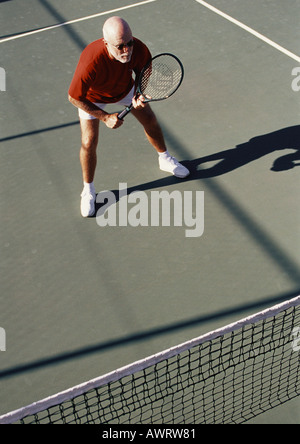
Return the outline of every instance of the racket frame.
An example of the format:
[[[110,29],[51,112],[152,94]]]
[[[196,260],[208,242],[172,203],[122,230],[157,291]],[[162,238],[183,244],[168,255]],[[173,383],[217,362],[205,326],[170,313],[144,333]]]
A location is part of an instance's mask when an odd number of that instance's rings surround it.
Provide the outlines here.
[[[179,59],[178,57],[173,54],[169,53],[162,53],[155,56],[145,65],[140,74],[139,77],[136,90],[135,97],[136,98],[141,95],[143,95],[140,88],[141,83],[143,76],[144,73],[156,58],[163,56],[170,56],[174,58],[178,63],[181,69],[182,75],[181,74],[181,79],[177,86],[172,93],[165,97],[157,99],[148,98],[144,96],[144,101],[145,103],[165,100],[166,99],[172,96],[179,88],[182,83],[184,76],[184,68],[182,63]],[[123,120],[125,116],[129,114],[133,108],[133,104],[132,103],[117,115],[120,120]]]

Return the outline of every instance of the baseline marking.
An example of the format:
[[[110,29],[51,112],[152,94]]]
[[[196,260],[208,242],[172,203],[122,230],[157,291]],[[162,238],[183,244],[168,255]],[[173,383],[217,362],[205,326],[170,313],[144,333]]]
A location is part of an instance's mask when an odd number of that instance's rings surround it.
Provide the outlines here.
[[[229,21],[243,29],[261,40],[278,50],[284,54],[300,63],[300,56],[298,56],[284,48],[278,44],[246,25],[221,11],[213,6],[202,0],[195,0],[195,1],[214,12]]]
[[[89,16],[83,17],[58,24],[28,32],[23,33],[19,34],[9,37],[0,40],[0,43],[3,43],[32,35],[46,31],[65,26],[83,21],[110,14],[120,11],[144,5],[158,0],[146,0],[144,1],[126,6],[103,12],[94,14]]]

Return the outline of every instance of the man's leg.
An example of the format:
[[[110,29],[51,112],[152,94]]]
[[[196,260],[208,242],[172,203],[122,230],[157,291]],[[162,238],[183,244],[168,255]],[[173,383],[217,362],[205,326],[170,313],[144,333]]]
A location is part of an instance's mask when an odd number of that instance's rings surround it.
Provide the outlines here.
[[[150,144],[155,148],[158,153],[163,153],[167,151],[167,150],[162,131],[156,117],[149,104],[147,104],[145,108],[141,109],[132,109],[132,113],[143,126],[145,133]]]
[[[97,156],[96,152],[98,143],[99,131],[99,119],[90,120],[80,119],[81,133],[80,163],[82,168],[83,182],[86,183],[91,183],[94,181],[94,177],[97,163]]]
[[[93,181],[94,179],[97,162],[97,149],[99,133],[99,120],[97,119],[90,120],[80,119],[81,133],[80,164],[81,164],[84,187],[81,197],[81,213],[83,217],[87,217],[92,216],[95,212],[95,202],[96,194]]]
[[[177,177],[181,178],[185,178],[190,174],[189,170],[182,165],[173,157],[169,154],[166,146],[162,130],[158,122],[156,117],[149,104],[147,104],[144,108],[140,109],[132,109],[132,113],[143,126],[146,135],[149,142],[155,149],[159,155],[159,165],[161,170],[171,173]]]

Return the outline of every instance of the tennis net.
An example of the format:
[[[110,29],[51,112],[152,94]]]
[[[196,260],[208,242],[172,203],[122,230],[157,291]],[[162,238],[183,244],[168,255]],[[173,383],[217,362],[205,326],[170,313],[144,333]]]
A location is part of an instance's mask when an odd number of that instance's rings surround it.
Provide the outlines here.
[[[45,424],[169,424],[226,424],[243,423],[300,395],[300,296],[220,329],[125,367],[23,408],[0,417],[0,423]]]

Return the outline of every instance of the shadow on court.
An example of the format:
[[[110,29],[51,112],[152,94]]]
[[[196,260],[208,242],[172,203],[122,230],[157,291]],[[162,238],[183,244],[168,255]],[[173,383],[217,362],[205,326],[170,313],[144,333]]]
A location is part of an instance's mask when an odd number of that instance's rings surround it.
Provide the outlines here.
[[[297,265],[279,246],[275,239],[271,238],[268,232],[256,222],[251,214],[241,207],[239,203],[215,181],[210,179],[227,174],[233,171],[272,153],[289,149],[294,149],[295,153],[280,155],[269,169],[275,172],[286,171],[300,165],[300,125],[292,126],[268,134],[255,137],[243,144],[237,145],[236,148],[221,151],[211,155],[181,162],[191,170],[190,176],[183,180],[184,182],[200,180],[205,180],[206,186],[226,209],[248,233],[258,246],[268,255],[275,265],[285,272],[293,283],[300,285],[300,271]],[[144,191],[171,186],[182,182],[182,179],[178,179],[173,176],[167,176],[163,178],[130,187],[126,190],[128,195],[136,191]],[[0,140],[2,142],[56,130],[63,128],[79,125],[78,120],[60,125],[7,137]],[[171,145],[177,156],[184,158],[188,157],[187,149],[180,144],[173,134],[164,127],[163,129],[167,143]],[[116,204],[119,200],[119,190],[112,190],[115,195]],[[96,204],[95,218],[103,204]],[[204,168],[210,162],[215,162],[212,167]]]
[[[152,329],[125,336],[108,341],[54,356],[47,357],[43,359],[22,365],[0,371],[0,379],[8,378],[13,376],[53,365],[55,365],[79,358],[83,358],[91,355],[142,341],[148,340],[188,328],[195,327],[210,321],[225,318],[229,316],[245,313],[247,311],[261,310],[272,305],[278,304],[298,296],[300,291],[300,287],[297,292],[282,294],[276,297],[263,299],[254,303],[245,304],[216,312],[207,315],[195,317],[191,319]]]
[[[274,163],[270,170],[278,172],[289,170],[300,165],[300,125],[279,130],[272,133],[255,137],[248,142],[236,146],[236,148],[226,150],[207,156],[191,160],[180,161],[191,170],[191,175],[183,180],[188,181],[193,180],[211,178],[225,174],[244,166],[274,152],[287,149],[294,149],[295,153],[280,156]],[[0,139],[0,142],[4,142],[70,127],[75,126],[79,126],[79,121],[75,121],[10,136]],[[146,190],[159,187],[171,185],[178,183],[178,178],[168,177],[139,185],[139,190]],[[164,128],[164,131],[167,141],[174,147],[178,154],[186,154],[175,138]],[[205,169],[205,163],[220,161],[212,167]],[[134,191],[137,187],[128,190]]]
[[[295,149],[295,153],[283,155],[278,158],[270,169],[275,172],[286,171],[300,165],[300,126],[286,128],[264,135],[255,137],[248,142],[236,146],[236,148],[225,150],[208,156],[202,157],[192,160],[185,160],[180,162],[192,172],[183,182],[205,179],[209,179],[229,173],[274,152],[289,149]],[[128,194],[137,191],[145,191],[157,188],[161,188],[179,183],[178,179],[172,176],[168,176],[163,178],[128,188]],[[178,154],[182,155],[186,154],[185,149],[179,145],[177,140],[164,128],[166,139]],[[119,190],[112,190],[116,197],[116,201],[119,201]],[[205,168],[205,164],[215,162],[214,166]]]
[[[289,170],[300,165],[300,126],[285,128],[275,132],[253,138],[249,142],[239,145],[235,148],[231,149],[193,160],[189,162],[185,162],[186,166],[190,168],[193,177],[200,178],[211,178],[228,173],[258,159],[277,151],[288,149],[296,149],[295,153],[280,156],[274,163],[271,170],[276,172]],[[220,161],[211,168],[203,169],[206,163]]]
[[[52,24],[47,25],[51,26],[64,23],[67,21],[66,17],[60,14],[54,6],[50,4],[48,0],[39,0],[39,2],[50,14],[56,21]],[[83,50],[88,44],[88,42],[84,41],[76,31],[70,26],[64,26],[62,28],[69,38],[77,45],[79,49]],[[19,34],[14,33],[10,34],[0,35],[0,39],[8,38]],[[22,32],[30,33],[39,29],[44,29],[42,28],[30,28],[32,29],[27,29]],[[12,0],[0,0],[0,3],[8,1]]]
[[[81,38],[78,33],[74,31],[74,29],[70,26],[64,26],[63,29],[67,36],[71,38],[76,45],[82,50],[86,47],[88,43]],[[40,2],[47,11],[57,20],[58,20],[58,23],[64,23],[66,20],[66,18],[60,14],[54,6],[52,6],[48,0],[39,0]]]
[[[207,156],[192,160],[187,160],[182,162],[191,170],[191,175],[183,181],[205,180],[206,185],[242,226],[246,229],[253,239],[269,256],[278,267],[285,271],[298,290],[292,293],[286,293],[247,304],[238,305],[229,309],[217,311],[190,319],[144,331],[108,341],[29,363],[0,371],[0,379],[9,377],[48,366],[57,364],[113,349],[119,347],[148,340],[178,331],[193,327],[230,316],[261,309],[292,298],[298,296],[300,291],[300,271],[296,265],[277,244],[275,240],[254,221],[252,216],[247,212],[215,181],[209,179],[229,173],[274,152],[289,149],[294,149],[296,153],[280,155],[270,168],[273,171],[285,171],[300,165],[300,126],[294,126],[253,138],[249,142],[239,145],[235,148],[226,150]],[[163,178],[128,188],[128,194],[137,191],[143,191],[171,186],[183,182],[172,176]],[[77,125],[78,121],[69,123],[9,137],[4,140],[29,136],[70,126]],[[167,142],[171,144],[178,155],[187,157],[187,152],[164,127]],[[113,190],[117,203],[119,199],[119,191]],[[210,162],[214,162],[213,166],[205,169],[205,165]]]
[[[181,161],[192,172],[184,181],[206,180],[205,185],[235,219],[248,233],[260,249],[267,254],[273,263],[288,275],[291,281],[297,285],[300,285],[300,271],[298,266],[286,253],[270,235],[267,231],[256,222],[252,214],[242,208],[238,202],[215,181],[210,179],[229,173],[248,164],[274,152],[292,148],[296,150],[294,153],[281,156],[276,160],[271,168],[272,171],[285,171],[300,165],[300,126],[295,126],[276,131],[272,133],[256,137],[246,143],[239,145],[235,148],[192,160]],[[144,191],[171,186],[182,182],[182,179],[178,179],[172,176],[167,177],[128,188],[127,194],[139,191]],[[177,153],[184,157],[187,153],[185,148],[164,128],[166,139]],[[115,195],[116,202],[120,201],[119,190],[112,190]],[[213,166],[205,169],[205,164],[213,161],[218,163]],[[103,204],[96,204],[95,218]]]

